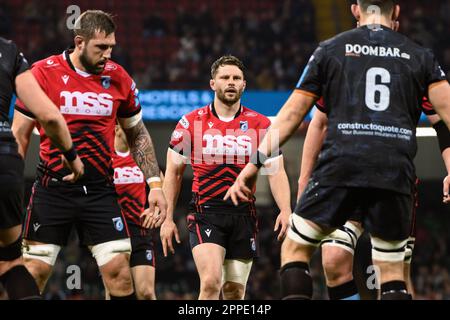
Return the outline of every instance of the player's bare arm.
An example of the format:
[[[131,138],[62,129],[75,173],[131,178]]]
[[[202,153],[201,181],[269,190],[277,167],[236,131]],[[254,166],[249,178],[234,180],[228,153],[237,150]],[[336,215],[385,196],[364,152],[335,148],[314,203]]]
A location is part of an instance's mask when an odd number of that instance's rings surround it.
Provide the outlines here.
[[[282,146],[294,133],[306,115],[312,107],[318,98],[304,91],[296,90],[291,95],[279,112],[274,122],[265,136],[257,151],[267,157],[271,156],[272,152]],[[259,169],[256,165],[249,163],[241,172],[233,185],[228,191],[224,198],[226,201],[229,197],[236,206],[239,201],[249,201],[251,193],[249,186],[252,185]]]
[[[312,120],[308,128],[304,143],[301,160],[301,165],[299,178],[298,182],[298,186],[297,201],[306,188],[309,179],[313,171],[316,161],[321,149],[324,140],[326,135],[327,129],[328,120],[326,114],[322,112],[317,111],[314,115]]]
[[[123,128],[127,138],[131,153],[136,163],[144,174],[146,180],[148,181],[156,177],[160,180],[160,171],[155,153],[153,142],[142,120],[140,120],[135,126],[128,128]],[[153,187],[150,181],[149,208],[143,212],[143,226],[152,228],[161,226],[166,216],[167,204],[164,195],[160,186]],[[159,215],[154,214],[156,205],[159,209]]]
[[[429,99],[440,118],[444,121],[448,128],[450,128],[450,84],[446,81],[442,81],[431,85],[429,89]],[[450,175],[448,173],[443,182],[443,203],[450,203],[450,197],[449,193],[450,187]],[[450,162],[448,158],[450,152],[448,148],[442,152],[442,155],[448,172],[449,172]]]
[[[270,162],[265,164],[266,167],[275,165],[276,169],[274,173],[268,176],[269,184],[274,198],[280,211],[276,219],[274,229],[275,233],[279,228],[280,230],[277,239],[280,241],[284,239],[289,225],[289,219],[292,212],[291,207],[291,198],[290,191],[289,182],[284,166],[284,160],[282,155],[268,161]]]
[[[63,178],[64,181],[74,182],[80,178],[84,173],[84,166],[81,160],[74,150],[72,140],[65,120],[56,107],[42,90],[34,77],[30,71],[26,71],[16,78],[16,89],[18,97],[29,109],[36,117],[45,130],[46,134],[51,140],[54,145],[69,157],[66,163],[68,167],[73,173]],[[18,141],[21,154],[24,158],[28,145],[30,135],[34,126],[34,122],[30,119],[29,123],[23,129],[14,120],[13,129],[13,134],[17,137],[21,134],[26,134],[20,139],[23,141]]]
[[[184,157],[171,149],[168,149],[167,156],[165,177],[163,187],[164,195],[166,196],[167,204],[167,212],[166,219],[161,226],[160,235],[164,256],[167,257],[168,249],[173,255],[175,251],[172,240],[173,236],[178,243],[180,243],[180,239],[177,226],[174,221],[173,216],[181,188],[183,175],[186,165]]]

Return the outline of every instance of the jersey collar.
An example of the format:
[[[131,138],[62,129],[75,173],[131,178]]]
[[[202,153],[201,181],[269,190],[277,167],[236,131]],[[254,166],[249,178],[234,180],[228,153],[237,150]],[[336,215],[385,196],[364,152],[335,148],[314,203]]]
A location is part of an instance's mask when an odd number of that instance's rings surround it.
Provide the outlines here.
[[[213,101],[210,105],[210,109],[215,117],[219,119],[220,119],[219,115],[218,115],[214,106],[214,102]],[[238,110],[235,114],[233,119],[235,119],[242,113],[243,107],[241,103],[239,110],[238,108]]]

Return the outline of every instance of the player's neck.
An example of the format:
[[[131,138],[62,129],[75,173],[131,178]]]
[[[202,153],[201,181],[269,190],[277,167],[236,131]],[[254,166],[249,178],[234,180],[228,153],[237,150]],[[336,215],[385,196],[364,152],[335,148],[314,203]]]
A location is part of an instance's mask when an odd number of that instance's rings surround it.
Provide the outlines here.
[[[392,29],[392,20],[388,19],[387,17],[373,14],[374,15],[366,16],[362,16],[359,22],[360,26],[373,25],[381,25],[388,28]]]
[[[240,100],[230,106],[224,103],[217,98],[215,98],[214,101],[214,107],[218,116],[225,118],[229,118],[235,116],[238,111],[241,107]]]
[[[76,49],[71,53],[70,52],[69,57],[71,62],[76,69],[87,73],[89,72],[85,69],[80,60],[80,56],[79,51],[78,53]]]

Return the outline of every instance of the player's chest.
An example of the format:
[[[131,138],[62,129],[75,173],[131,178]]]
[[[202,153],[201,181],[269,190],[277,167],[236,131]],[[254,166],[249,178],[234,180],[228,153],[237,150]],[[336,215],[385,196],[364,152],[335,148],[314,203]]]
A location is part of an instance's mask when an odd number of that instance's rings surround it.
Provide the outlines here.
[[[257,147],[259,138],[259,132],[257,125],[247,120],[240,120],[236,119],[228,123],[211,120],[202,121],[197,123],[197,128],[194,127],[193,151],[197,156],[201,154],[203,155],[232,156],[250,156]]]
[[[68,115],[91,116],[109,116],[114,115],[122,102],[126,99],[115,86],[110,77],[83,78],[64,73],[57,73],[50,77],[47,89],[47,93],[52,101],[58,106],[62,114]]]

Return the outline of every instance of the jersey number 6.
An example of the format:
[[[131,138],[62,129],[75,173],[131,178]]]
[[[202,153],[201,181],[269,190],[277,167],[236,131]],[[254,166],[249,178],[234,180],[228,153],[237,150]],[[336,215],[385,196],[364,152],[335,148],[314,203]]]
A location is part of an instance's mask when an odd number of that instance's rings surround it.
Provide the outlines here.
[[[390,103],[390,88],[385,84],[390,84],[391,80],[391,76],[388,70],[381,68],[376,67],[368,69],[366,76],[366,85],[365,102],[368,108],[375,111],[384,111],[389,107]],[[378,77],[380,79],[381,84],[377,84]]]

